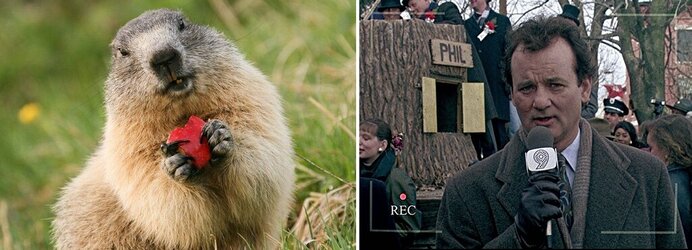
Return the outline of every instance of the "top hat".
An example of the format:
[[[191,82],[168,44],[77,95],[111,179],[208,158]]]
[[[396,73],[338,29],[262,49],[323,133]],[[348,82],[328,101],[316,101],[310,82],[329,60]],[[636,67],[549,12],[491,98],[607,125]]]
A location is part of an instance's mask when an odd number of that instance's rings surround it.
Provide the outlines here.
[[[579,15],[580,11],[576,6],[569,4],[565,4],[562,8],[563,12],[558,15],[568,19],[569,19],[575,22],[578,27],[579,25]]]
[[[680,111],[684,114],[688,113],[688,112],[692,111],[692,100],[688,99],[680,99],[673,105],[665,105],[672,109],[674,109]]]
[[[390,8],[397,8],[401,11],[405,10],[405,7],[401,4],[400,0],[382,0],[379,7],[376,9],[381,12],[382,10]]]
[[[603,100],[604,106],[604,110],[607,112],[615,113],[621,116],[627,115],[629,112],[629,110],[625,103],[617,99],[611,98],[607,98]]]

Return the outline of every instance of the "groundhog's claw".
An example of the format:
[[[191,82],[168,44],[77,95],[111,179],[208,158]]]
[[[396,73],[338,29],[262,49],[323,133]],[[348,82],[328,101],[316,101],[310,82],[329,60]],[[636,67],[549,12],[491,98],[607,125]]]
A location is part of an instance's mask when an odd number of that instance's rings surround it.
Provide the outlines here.
[[[222,121],[215,119],[210,119],[205,125],[203,129],[203,135],[208,139],[211,150],[212,155],[211,162],[215,162],[224,157],[230,152],[233,146],[233,141],[231,133],[227,125]]]
[[[163,168],[166,173],[174,179],[178,181],[185,181],[191,176],[197,173],[199,171],[194,167],[192,158],[179,153],[177,153],[164,159]]]

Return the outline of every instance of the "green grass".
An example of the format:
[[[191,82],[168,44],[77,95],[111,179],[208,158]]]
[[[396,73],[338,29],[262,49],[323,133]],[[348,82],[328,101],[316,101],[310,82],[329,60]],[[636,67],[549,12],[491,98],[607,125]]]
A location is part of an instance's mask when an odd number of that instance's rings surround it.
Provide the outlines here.
[[[355,180],[355,59],[355,1],[308,1],[250,0],[194,2],[190,1],[100,1],[90,4],[82,4],[77,1],[33,1],[3,0],[0,7],[0,141],[0,249],[52,249],[49,232],[52,215],[50,209],[61,187],[79,172],[85,161],[98,145],[105,119],[103,104],[103,83],[108,71],[110,52],[108,45],[119,27],[145,10],[164,7],[182,10],[192,21],[215,27],[236,44],[278,87],[282,95],[294,140],[300,190],[296,191],[297,209],[310,192],[325,192]],[[348,220],[326,227],[330,241],[321,246],[331,248],[354,247],[355,238],[354,215]],[[20,123],[17,116],[20,108],[29,103],[37,103],[41,109],[36,120],[28,124]],[[284,239],[286,246],[304,247],[300,241],[292,241],[288,227]],[[348,204],[355,210],[355,201]],[[296,209],[291,220],[300,212]]]

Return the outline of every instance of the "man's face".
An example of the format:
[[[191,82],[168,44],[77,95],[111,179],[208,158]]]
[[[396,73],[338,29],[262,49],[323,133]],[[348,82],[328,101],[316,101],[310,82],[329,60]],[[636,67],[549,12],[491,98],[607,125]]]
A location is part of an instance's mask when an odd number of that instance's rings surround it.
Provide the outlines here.
[[[383,10],[384,19],[387,20],[396,20],[401,19],[401,15],[400,17],[401,12],[399,8],[388,8]]]
[[[410,0],[408,4],[408,7],[417,15],[422,15],[429,6],[429,3],[425,0]]]
[[[485,10],[487,6],[486,0],[471,0],[471,6],[474,10],[475,11],[480,12]]]
[[[589,99],[591,80],[586,78],[579,87],[575,67],[576,60],[571,48],[565,39],[559,37],[554,39],[548,47],[534,52],[524,51],[524,45],[520,44],[512,54],[511,73],[513,83],[512,98],[513,102],[517,108],[523,127],[527,131],[536,126],[544,126],[549,128],[555,139],[555,146],[560,150],[566,148],[576,136],[580,117],[581,104]]]
[[[607,120],[610,125],[611,131],[619,122],[624,120],[624,116],[621,116],[616,113],[606,111],[604,116],[605,120]]]

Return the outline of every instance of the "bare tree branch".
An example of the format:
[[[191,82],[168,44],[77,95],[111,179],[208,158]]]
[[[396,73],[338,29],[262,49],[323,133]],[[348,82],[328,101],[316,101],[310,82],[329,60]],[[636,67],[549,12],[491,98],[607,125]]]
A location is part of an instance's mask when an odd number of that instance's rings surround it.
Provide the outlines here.
[[[598,35],[593,35],[586,39],[591,40],[603,40],[610,39],[614,37],[618,37],[618,34],[614,33],[608,33],[604,34]]]
[[[525,12],[517,19],[517,23],[519,23],[522,18],[529,13],[537,9],[542,7],[550,1],[548,0],[544,0],[542,3],[529,10]]]
[[[672,32],[674,32],[670,26],[669,24],[666,28],[666,31],[664,35],[665,36],[664,40],[664,44],[666,48],[665,64],[664,68],[667,69],[669,68],[669,62],[673,60],[670,59],[674,51],[675,52],[673,44],[674,42],[672,38]]]
[[[689,73],[692,73],[687,71],[680,69],[682,68],[675,68],[674,71],[675,71],[674,74],[678,76],[681,76],[685,78],[692,78],[692,74]]]

